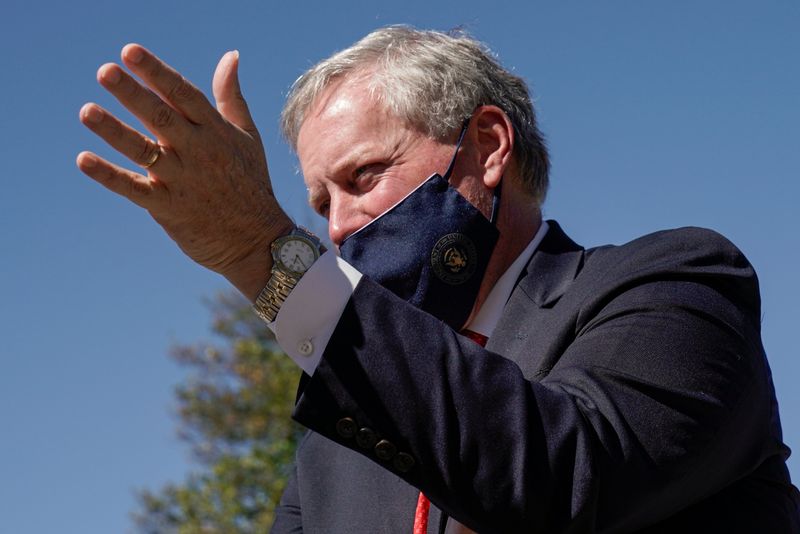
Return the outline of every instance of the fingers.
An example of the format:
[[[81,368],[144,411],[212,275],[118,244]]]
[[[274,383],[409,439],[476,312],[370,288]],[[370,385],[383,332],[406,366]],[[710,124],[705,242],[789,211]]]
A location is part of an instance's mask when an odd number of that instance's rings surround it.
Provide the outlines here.
[[[146,168],[153,166],[161,155],[160,148],[157,144],[104,110],[99,105],[89,103],[83,106],[80,111],[80,118],[81,122],[119,152],[135,163]]]
[[[212,84],[212,88],[218,111],[229,121],[254,136],[258,137],[258,132],[240,88],[238,76],[238,70],[239,54],[237,50],[226,53],[221,59],[215,71]]]
[[[161,100],[156,94],[144,87],[120,67],[114,64],[104,64],[98,71],[98,82],[111,93],[130,111],[155,135],[161,140],[173,145],[180,145],[191,134],[191,125],[175,110]]]
[[[90,152],[81,152],[78,156],[76,162],[80,170],[99,183],[114,192],[127,198],[143,208],[150,209],[158,200],[158,192],[165,192],[164,187],[158,181],[115,165]]]
[[[197,124],[208,122],[216,113],[203,93],[176,71],[142,46],[137,44],[128,44],[123,49],[121,55],[124,64],[175,109],[191,122]]]

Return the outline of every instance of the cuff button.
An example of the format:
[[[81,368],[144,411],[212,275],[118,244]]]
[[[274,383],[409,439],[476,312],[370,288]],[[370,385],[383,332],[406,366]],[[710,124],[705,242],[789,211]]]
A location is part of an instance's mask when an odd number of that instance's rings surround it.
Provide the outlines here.
[[[384,439],[378,442],[374,447],[374,451],[377,457],[381,460],[388,461],[392,459],[397,453],[397,449],[395,445],[389,441]]]
[[[411,470],[414,466],[416,462],[413,457],[409,454],[404,452],[400,452],[394,457],[393,464],[396,469],[400,472],[405,473]]]
[[[355,422],[352,418],[346,417],[339,420],[336,425],[336,430],[339,435],[345,438],[352,438],[356,435],[357,426]]]
[[[308,356],[312,354],[314,350],[314,346],[311,340],[306,339],[299,342],[297,346],[297,349],[300,354],[304,356]]]
[[[367,427],[363,427],[357,432],[356,437],[356,442],[358,446],[364,449],[369,449],[375,446],[378,441],[378,437],[373,429]]]

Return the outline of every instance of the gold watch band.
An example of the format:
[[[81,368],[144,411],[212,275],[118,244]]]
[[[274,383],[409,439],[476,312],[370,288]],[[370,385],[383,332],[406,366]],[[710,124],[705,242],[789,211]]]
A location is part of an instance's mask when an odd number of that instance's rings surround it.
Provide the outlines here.
[[[254,309],[259,316],[267,322],[273,322],[278,314],[281,306],[298,282],[297,278],[292,277],[281,271],[273,269],[271,276],[266,286],[259,294],[254,305]]]
[[[286,246],[293,242],[302,242],[307,249],[306,254],[314,255],[311,264],[319,257],[322,248],[318,238],[303,228],[297,226],[292,232],[275,240],[270,247],[273,258],[273,265],[268,282],[257,297],[253,307],[254,311],[265,321],[270,323],[275,320],[282,305],[304,274],[304,270],[296,272],[281,262],[280,253],[281,247]],[[307,268],[311,265],[303,265]]]

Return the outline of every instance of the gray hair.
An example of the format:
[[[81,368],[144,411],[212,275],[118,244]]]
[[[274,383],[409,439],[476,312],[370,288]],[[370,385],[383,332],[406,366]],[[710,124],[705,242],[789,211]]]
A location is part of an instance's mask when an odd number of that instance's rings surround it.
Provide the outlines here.
[[[372,32],[350,47],[317,64],[295,81],[289,93],[281,118],[281,130],[295,152],[297,139],[305,114],[325,89],[349,76],[365,76],[372,96],[396,116],[432,138],[444,140],[452,136],[479,105],[496,105],[506,113],[513,125],[515,136],[514,154],[521,179],[538,206],[543,202],[548,186],[549,159],[543,137],[537,127],[533,108],[526,82],[501,66],[486,46],[460,31],[447,33],[419,30],[404,26],[390,26]]]

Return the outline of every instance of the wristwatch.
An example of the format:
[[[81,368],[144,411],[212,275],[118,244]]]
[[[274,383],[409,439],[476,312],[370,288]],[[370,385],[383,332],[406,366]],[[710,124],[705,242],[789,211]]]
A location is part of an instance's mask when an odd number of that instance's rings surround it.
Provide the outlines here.
[[[274,321],[283,303],[303,275],[319,257],[322,251],[320,242],[317,237],[301,227],[296,227],[290,233],[275,240],[271,245],[271,251],[273,262],[270,279],[265,287],[259,294],[253,306],[255,312],[266,322]]]

